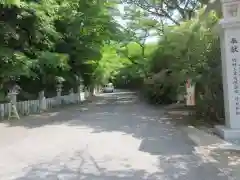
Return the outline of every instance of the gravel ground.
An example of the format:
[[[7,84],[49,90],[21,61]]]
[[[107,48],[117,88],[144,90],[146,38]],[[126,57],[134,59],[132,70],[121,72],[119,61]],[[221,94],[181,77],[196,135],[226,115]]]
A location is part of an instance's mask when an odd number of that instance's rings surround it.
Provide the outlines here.
[[[226,171],[215,168],[214,164],[209,161],[206,161],[196,153],[193,144],[177,125],[164,115],[164,109],[155,108],[140,102],[133,95],[127,97],[127,94],[116,94],[109,95],[94,103],[90,103],[84,107],[73,107],[63,110],[44,114],[36,116],[30,116],[18,121],[7,123],[0,123],[0,180],[58,180],[62,179],[67,180],[177,180],[233,180]]]

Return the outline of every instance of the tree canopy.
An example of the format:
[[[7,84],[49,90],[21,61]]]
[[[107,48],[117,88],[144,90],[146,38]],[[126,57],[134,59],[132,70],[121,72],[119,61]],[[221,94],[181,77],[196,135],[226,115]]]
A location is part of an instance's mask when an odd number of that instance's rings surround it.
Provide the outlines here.
[[[185,79],[192,78],[197,84],[197,101],[199,112],[212,114],[216,117],[222,117],[222,98],[215,98],[222,96],[220,54],[219,36],[215,30],[215,26],[221,16],[220,2],[216,0],[121,0],[112,1],[104,0],[99,1],[93,0],[1,0],[0,5],[0,62],[0,85],[2,90],[13,83],[19,83],[23,90],[29,94],[35,94],[41,90],[51,91],[59,81],[64,81],[64,91],[78,85],[79,76],[83,78],[85,86],[92,87],[105,84],[110,81],[119,87],[134,88],[140,88],[146,92],[148,98],[157,102],[171,102],[176,100],[176,96],[181,92]],[[149,42],[149,38],[154,38],[156,42]],[[210,106],[203,106],[204,102]]]
[[[0,85],[3,86],[5,82],[15,81],[19,81],[23,84],[27,81],[33,81],[38,83],[43,89],[45,84],[52,83],[59,76],[72,79],[76,76],[82,76],[87,84],[92,82],[94,73],[97,67],[98,62],[102,57],[101,51],[104,45],[113,41],[119,41],[123,36],[119,25],[112,16],[111,11],[115,9],[118,4],[104,0],[100,1],[88,0],[65,0],[61,1],[57,0],[44,0],[40,1],[30,0],[8,0],[0,2],[0,12],[1,10],[0,24],[1,29],[0,36]]]

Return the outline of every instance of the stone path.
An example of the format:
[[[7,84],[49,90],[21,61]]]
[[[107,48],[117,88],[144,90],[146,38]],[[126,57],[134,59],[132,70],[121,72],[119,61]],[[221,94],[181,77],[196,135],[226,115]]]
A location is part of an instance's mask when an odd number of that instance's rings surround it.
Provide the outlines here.
[[[216,168],[209,162],[198,156],[195,152],[193,144],[181,130],[164,116],[164,111],[139,102],[131,102],[125,100],[131,98],[127,97],[122,103],[117,103],[117,97],[123,96],[126,97],[126,94],[121,95],[115,94],[116,95],[106,97],[104,103],[98,102],[99,105],[89,104],[84,110],[80,107],[73,107],[57,112],[48,113],[37,116],[31,116],[19,121],[7,123],[0,123],[0,180],[38,180],[42,179],[47,180],[176,180],[231,180],[224,171]]]

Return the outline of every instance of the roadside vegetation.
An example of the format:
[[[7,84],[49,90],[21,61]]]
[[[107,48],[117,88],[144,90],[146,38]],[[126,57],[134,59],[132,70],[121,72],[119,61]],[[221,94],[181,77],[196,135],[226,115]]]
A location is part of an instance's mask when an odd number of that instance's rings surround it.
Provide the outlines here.
[[[218,32],[216,26],[221,15],[220,4],[217,0],[210,3],[206,0],[183,0],[179,1],[173,0],[166,0],[145,1],[125,0],[120,1],[70,0],[5,0],[0,2],[0,22],[0,85],[1,89],[0,94],[1,101],[5,100],[7,91],[15,82],[22,88],[18,100],[36,99],[40,90],[45,90],[47,97],[55,96],[58,81],[63,81],[65,94],[72,88],[76,90],[80,76],[84,81],[84,85],[92,91],[94,87],[101,86],[110,81],[120,88],[138,89],[151,104],[168,104],[177,101],[177,96],[185,92],[184,86],[186,79],[192,79],[196,84],[196,110],[198,115],[207,117],[212,120],[223,121],[223,100],[221,70],[220,45]],[[155,40],[149,42],[149,37]]]

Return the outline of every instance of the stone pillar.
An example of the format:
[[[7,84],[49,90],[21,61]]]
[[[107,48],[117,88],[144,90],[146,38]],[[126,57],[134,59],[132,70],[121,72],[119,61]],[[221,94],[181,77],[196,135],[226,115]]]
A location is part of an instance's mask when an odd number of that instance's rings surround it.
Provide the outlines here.
[[[58,83],[60,84],[57,84],[57,104],[60,105],[61,105],[62,100],[61,96],[62,92],[62,83]]]
[[[78,85],[77,91],[77,95],[78,99],[77,98],[79,104],[81,101],[81,85]]]
[[[15,118],[20,119],[17,109],[17,94],[19,93],[19,89],[18,86],[15,86],[9,91],[8,96],[10,100],[9,107],[9,112],[8,119],[13,118]]]
[[[1,120],[5,119],[4,118],[5,113],[4,112],[4,104],[0,104],[0,112]]]
[[[75,103],[75,100],[74,91],[72,87],[69,92],[70,96],[71,101],[70,99],[71,104],[72,103]]]
[[[98,93],[101,93],[101,86],[99,84],[98,89]]]
[[[190,79],[188,79],[186,83],[186,106],[193,106],[197,105],[195,103],[195,83]]]
[[[220,21],[221,31],[221,48],[222,62],[223,80],[224,96],[225,118],[225,126],[216,126],[217,133],[225,139],[240,139],[240,0],[222,0],[223,19]]]
[[[84,81],[81,76],[76,76],[76,79],[78,84],[77,97],[78,103],[79,103],[85,100],[84,93],[84,84],[83,86]]]
[[[84,92],[84,98],[87,99],[88,98],[90,93],[89,94],[89,90],[86,86]]]
[[[85,95],[84,91],[83,86],[81,83],[78,87],[78,101],[81,102],[85,100]]]
[[[46,104],[46,100],[44,91],[40,91],[39,94],[39,104],[40,112],[42,112],[46,110],[47,108]]]

